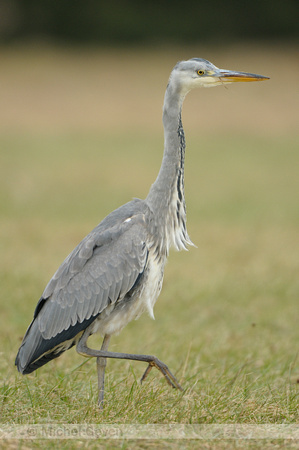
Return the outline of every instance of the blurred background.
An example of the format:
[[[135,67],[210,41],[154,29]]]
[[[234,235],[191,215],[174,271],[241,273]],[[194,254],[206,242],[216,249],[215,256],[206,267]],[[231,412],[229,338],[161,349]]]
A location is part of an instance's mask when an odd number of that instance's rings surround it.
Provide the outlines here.
[[[58,2],[31,0],[0,0],[0,38],[2,67],[0,85],[3,108],[0,113],[0,128],[41,130],[47,128],[97,129],[110,127],[135,128],[160,127],[159,115],[168,74],[177,60],[197,56],[205,57],[221,67],[264,73],[272,78],[271,84],[236,90],[232,95],[249,96],[239,99],[243,114],[235,114],[233,119],[221,110],[222,93],[209,93],[208,101],[204,100],[206,114],[201,114],[199,121],[192,107],[186,108],[187,125],[211,129],[250,125],[254,119],[250,106],[261,109],[263,120],[255,124],[254,130],[278,132],[297,129],[297,98],[292,86],[298,74],[298,2],[294,0],[251,1],[243,4],[236,0],[207,2],[187,0],[183,4],[175,0],[144,2],[136,0],[112,0],[108,3],[100,0],[62,0]],[[217,107],[212,103],[217,97]]]
[[[113,45],[156,43],[166,42],[180,44],[209,42],[220,43],[224,40],[261,39],[291,39],[298,38],[298,4],[296,0],[267,0],[263,1],[253,0],[245,4],[235,0],[225,2],[218,0],[211,2],[199,0],[186,0],[183,5],[181,1],[173,0],[153,1],[149,2],[134,0],[111,0],[109,3],[101,0],[62,0],[55,2],[48,0],[0,0],[0,29],[1,39],[6,42],[24,39],[43,39],[72,43],[115,44]]]
[[[202,56],[221,68],[259,73],[272,79],[261,83],[241,83],[224,88],[198,90],[189,95],[184,103],[183,118],[187,142],[186,165],[186,190],[189,234],[198,248],[179,254],[173,252],[166,273],[164,290],[156,306],[156,324],[144,317],[130,325],[131,331],[123,331],[121,345],[113,347],[125,351],[177,356],[193,341],[190,359],[197,366],[199,352],[203,359],[220,361],[231,348],[239,348],[241,356],[261,351],[261,338],[265,354],[291,357],[298,343],[297,309],[299,290],[299,228],[298,35],[298,0],[205,1],[69,0],[0,0],[0,215],[0,273],[2,322],[1,333],[5,355],[0,364],[4,364],[6,373],[14,374],[13,359],[37,301],[50,277],[73,247],[109,212],[134,197],[144,198],[159,169],[163,150],[162,103],[169,73],[178,60]],[[76,360],[73,352],[69,364],[79,364],[80,357]],[[209,342],[208,349],[199,349],[203,342]],[[65,358],[51,364],[67,364]],[[167,360],[168,365],[177,367],[177,362]],[[252,323],[258,325],[252,334]]]

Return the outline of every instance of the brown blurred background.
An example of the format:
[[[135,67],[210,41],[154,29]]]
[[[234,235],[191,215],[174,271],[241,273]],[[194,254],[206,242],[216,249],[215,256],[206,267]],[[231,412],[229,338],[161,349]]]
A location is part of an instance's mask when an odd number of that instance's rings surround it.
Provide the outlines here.
[[[271,83],[248,87],[240,86],[229,89],[229,94],[223,89],[197,93],[187,99],[188,107],[184,107],[184,122],[192,129],[206,131],[245,130],[254,126],[256,132],[272,134],[296,132],[298,125],[298,19],[298,2],[292,0],[252,1],[245,4],[238,1],[225,2],[217,0],[210,2],[186,0],[183,5],[179,1],[147,2],[134,0],[78,1],[0,0],[0,51],[1,59],[0,90],[2,107],[0,111],[0,130],[9,131],[101,130],[113,130],[117,123],[118,131],[142,128],[151,131],[161,126],[160,112],[169,71],[178,60],[196,56],[208,59],[219,67],[260,73],[271,77]],[[256,124],[255,112],[263,119]],[[231,112],[226,115],[227,107]]]

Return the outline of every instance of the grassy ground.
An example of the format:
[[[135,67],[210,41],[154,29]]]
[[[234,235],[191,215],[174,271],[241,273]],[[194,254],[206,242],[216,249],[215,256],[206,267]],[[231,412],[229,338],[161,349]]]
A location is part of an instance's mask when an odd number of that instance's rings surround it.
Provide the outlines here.
[[[1,304],[1,422],[11,424],[44,423],[184,423],[188,424],[209,423],[298,423],[298,378],[299,217],[298,198],[299,137],[295,118],[296,58],[292,50],[250,47],[223,52],[207,49],[199,53],[196,49],[138,52],[81,52],[47,49],[20,49],[2,50],[3,70],[0,90],[6,106],[0,113],[0,144],[1,258],[0,262]],[[194,92],[186,101],[183,116],[187,140],[186,185],[189,234],[198,248],[182,253],[172,252],[166,270],[164,288],[155,308],[155,322],[145,316],[132,323],[112,341],[111,350],[155,354],[169,365],[183,384],[184,393],[171,390],[159,374],[152,371],[147,382],[141,386],[137,383],[144,370],[143,364],[109,360],[107,370],[106,407],[100,414],[96,406],[97,391],[95,361],[82,359],[73,349],[31,375],[23,377],[15,371],[14,358],[37,301],[47,281],[67,254],[108,212],[135,196],[143,198],[157,173],[161,159],[163,138],[160,116],[163,93],[169,71],[177,60],[195,55],[206,57],[219,66],[264,74],[272,77],[270,82]],[[285,86],[277,66],[277,58],[289,64],[291,81]],[[188,448],[193,444],[152,442],[153,446]],[[231,443],[206,443],[207,448],[223,448]],[[135,448],[145,448],[148,444],[135,443]],[[94,345],[99,345],[99,337],[92,337]]]

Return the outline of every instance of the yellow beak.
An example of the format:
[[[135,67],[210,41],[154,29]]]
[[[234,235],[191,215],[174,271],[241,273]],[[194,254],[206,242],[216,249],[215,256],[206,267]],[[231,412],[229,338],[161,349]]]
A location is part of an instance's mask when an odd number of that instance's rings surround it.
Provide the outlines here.
[[[269,79],[269,77],[264,76],[256,74],[241,72],[240,72],[225,70],[219,69],[219,73],[215,73],[215,76],[219,78],[224,82],[244,82],[259,81],[263,81]]]

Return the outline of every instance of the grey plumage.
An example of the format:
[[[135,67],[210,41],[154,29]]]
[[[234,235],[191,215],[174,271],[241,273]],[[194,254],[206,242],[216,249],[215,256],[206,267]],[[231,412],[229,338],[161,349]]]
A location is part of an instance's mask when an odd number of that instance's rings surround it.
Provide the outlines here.
[[[146,309],[153,318],[153,307],[161,289],[165,263],[171,245],[179,250],[185,249],[192,244],[186,229],[186,209],[184,191],[184,174],[185,140],[181,117],[182,104],[186,94],[194,87],[209,87],[237,81],[258,81],[266,78],[259,75],[228,71],[219,69],[205,59],[194,58],[188,61],[179,62],[172,71],[165,95],[163,113],[163,121],[165,138],[163,160],[158,176],[145,200],[136,199],[122,206],[110,214],[90,233],[81,242],[64,261],[46,287],[37,305],[33,320],[26,333],[16,358],[16,364],[19,371],[24,374],[30,373],[77,343],[78,352],[84,355],[97,357],[99,388],[100,393],[99,404],[103,403],[105,358],[120,358],[144,361],[149,364],[142,379],[146,377],[153,366],[157,367],[173,387],[182,388],[164,363],[152,356],[117,353],[107,351],[110,335],[119,332],[128,322],[139,317]],[[105,338],[101,351],[89,349],[86,343],[89,335],[99,331]]]
[[[148,251],[146,245],[148,239],[146,225],[146,220],[150,221],[151,212],[143,201],[136,199],[113,212],[105,219],[88,235],[82,241],[64,261],[46,287],[34,313],[34,319],[27,332],[19,351],[17,358],[18,369],[23,373],[29,373],[47,361],[46,359],[36,361],[41,355],[54,349],[54,357],[59,353],[61,348],[65,348],[65,340],[74,339],[82,329],[82,324],[86,326],[111,304],[123,301],[124,297],[129,293],[145,270]],[[68,347],[72,346],[74,342],[70,340]],[[55,347],[62,343],[62,347]]]

